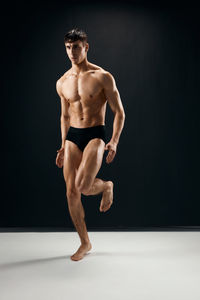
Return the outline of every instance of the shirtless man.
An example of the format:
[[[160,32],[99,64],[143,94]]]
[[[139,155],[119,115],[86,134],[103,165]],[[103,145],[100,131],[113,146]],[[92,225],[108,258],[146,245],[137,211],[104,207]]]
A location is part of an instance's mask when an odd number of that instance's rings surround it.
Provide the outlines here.
[[[72,220],[81,240],[81,245],[77,251],[70,258],[76,261],[82,259],[87,252],[92,248],[87,231],[85,220],[85,215],[81,200],[81,193],[85,195],[94,195],[102,193],[102,199],[100,205],[100,211],[104,212],[109,209],[113,201],[113,181],[104,181],[96,177],[101,165],[105,149],[109,151],[106,160],[108,164],[112,162],[115,157],[119,140],[124,124],[125,114],[118,90],[114,79],[112,75],[101,67],[87,61],[87,53],[89,46],[86,33],[77,28],[71,30],[65,35],[64,40],[67,54],[73,66],[56,82],[56,89],[61,101],[61,129],[62,141],[61,148],[57,150],[56,163],[59,168],[63,167],[63,173],[66,184],[66,192],[68,207]],[[110,106],[114,114],[113,129],[112,137],[108,144],[105,143],[105,115],[107,101]]]

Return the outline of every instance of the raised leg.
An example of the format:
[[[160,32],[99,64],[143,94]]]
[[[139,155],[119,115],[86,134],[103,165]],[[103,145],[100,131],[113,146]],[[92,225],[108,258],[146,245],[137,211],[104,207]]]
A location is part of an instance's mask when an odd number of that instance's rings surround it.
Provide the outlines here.
[[[98,138],[95,138],[90,141],[85,148],[83,153],[83,157],[76,176],[75,184],[77,188],[82,194],[87,195],[93,195],[103,193],[100,207],[100,211],[107,211],[110,207],[113,201],[113,185],[112,181],[104,181],[96,177],[97,174],[101,166],[105,147],[105,144],[103,140]]]
[[[85,148],[83,154],[82,160],[78,169],[77,176],[76,174],[75,184],[78,190],[82,193],[86,193],[89,191],[93,184],[97,174],[100,168],[102,163],[105,145],[104,141],[102,139],[96,138],[90,141]]]

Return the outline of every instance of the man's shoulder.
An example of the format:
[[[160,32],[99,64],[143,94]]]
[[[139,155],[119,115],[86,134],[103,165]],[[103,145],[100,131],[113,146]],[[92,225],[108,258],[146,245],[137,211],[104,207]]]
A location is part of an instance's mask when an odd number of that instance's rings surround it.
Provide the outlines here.
[[[59,79],[58,77],[57,84],[62,84],[66,77],[69,73],[71,69],[67,70]]]
[[[66,76],[70,70],[69,70],[65,72],[61,77],[57,79],[56,84],[56,89],[59,95],[61,96],[62,94],[62,85],[66,78]]]
[[[103,82],[112,81],[113,79],[113,75],[107,70],[99,66],[93,64],[94,69],[92,70],[98,75],[99,79],[103,81]]]
[[[115,82],[113,75],[108,71],[102,68],[98,71],[99,76],[99,80],[100,79],[102,84],[104,85],[108,85],[113,84],[114,80]]]
[[[98,66],[99,65],[92,64],[92,69],[91,70],[95,71],[99,74],[103,75],[109,73],[109,72],[102,67]]]

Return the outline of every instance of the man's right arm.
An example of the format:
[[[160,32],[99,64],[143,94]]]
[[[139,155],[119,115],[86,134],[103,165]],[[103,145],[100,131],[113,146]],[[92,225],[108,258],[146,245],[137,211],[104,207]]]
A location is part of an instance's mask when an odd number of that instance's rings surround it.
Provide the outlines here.
[[[59,79],[56,83],[56,89],[59,96],[61,100],[61,114],[60,118],[61,130],[61,137],[62,139],[61,144],[61,148],[64,148],[65,144],[65,142],[68,130],[69,130],[70,124],[69,106],[69,104],[62,94],[61,89],[61,83]]]

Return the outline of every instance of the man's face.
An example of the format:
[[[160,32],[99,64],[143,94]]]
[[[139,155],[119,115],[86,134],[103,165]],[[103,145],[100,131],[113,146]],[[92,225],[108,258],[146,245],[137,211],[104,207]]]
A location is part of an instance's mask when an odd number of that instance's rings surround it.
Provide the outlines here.
[[[85,58],[87,54],[88,47],[88,43],[85,44],[85,47],[82,42],[83,41],[78,41],[80,40],[73,42],[69,42],[65,43],[66,51],[68,56],[72,63],[77,64],[81,63]]]

